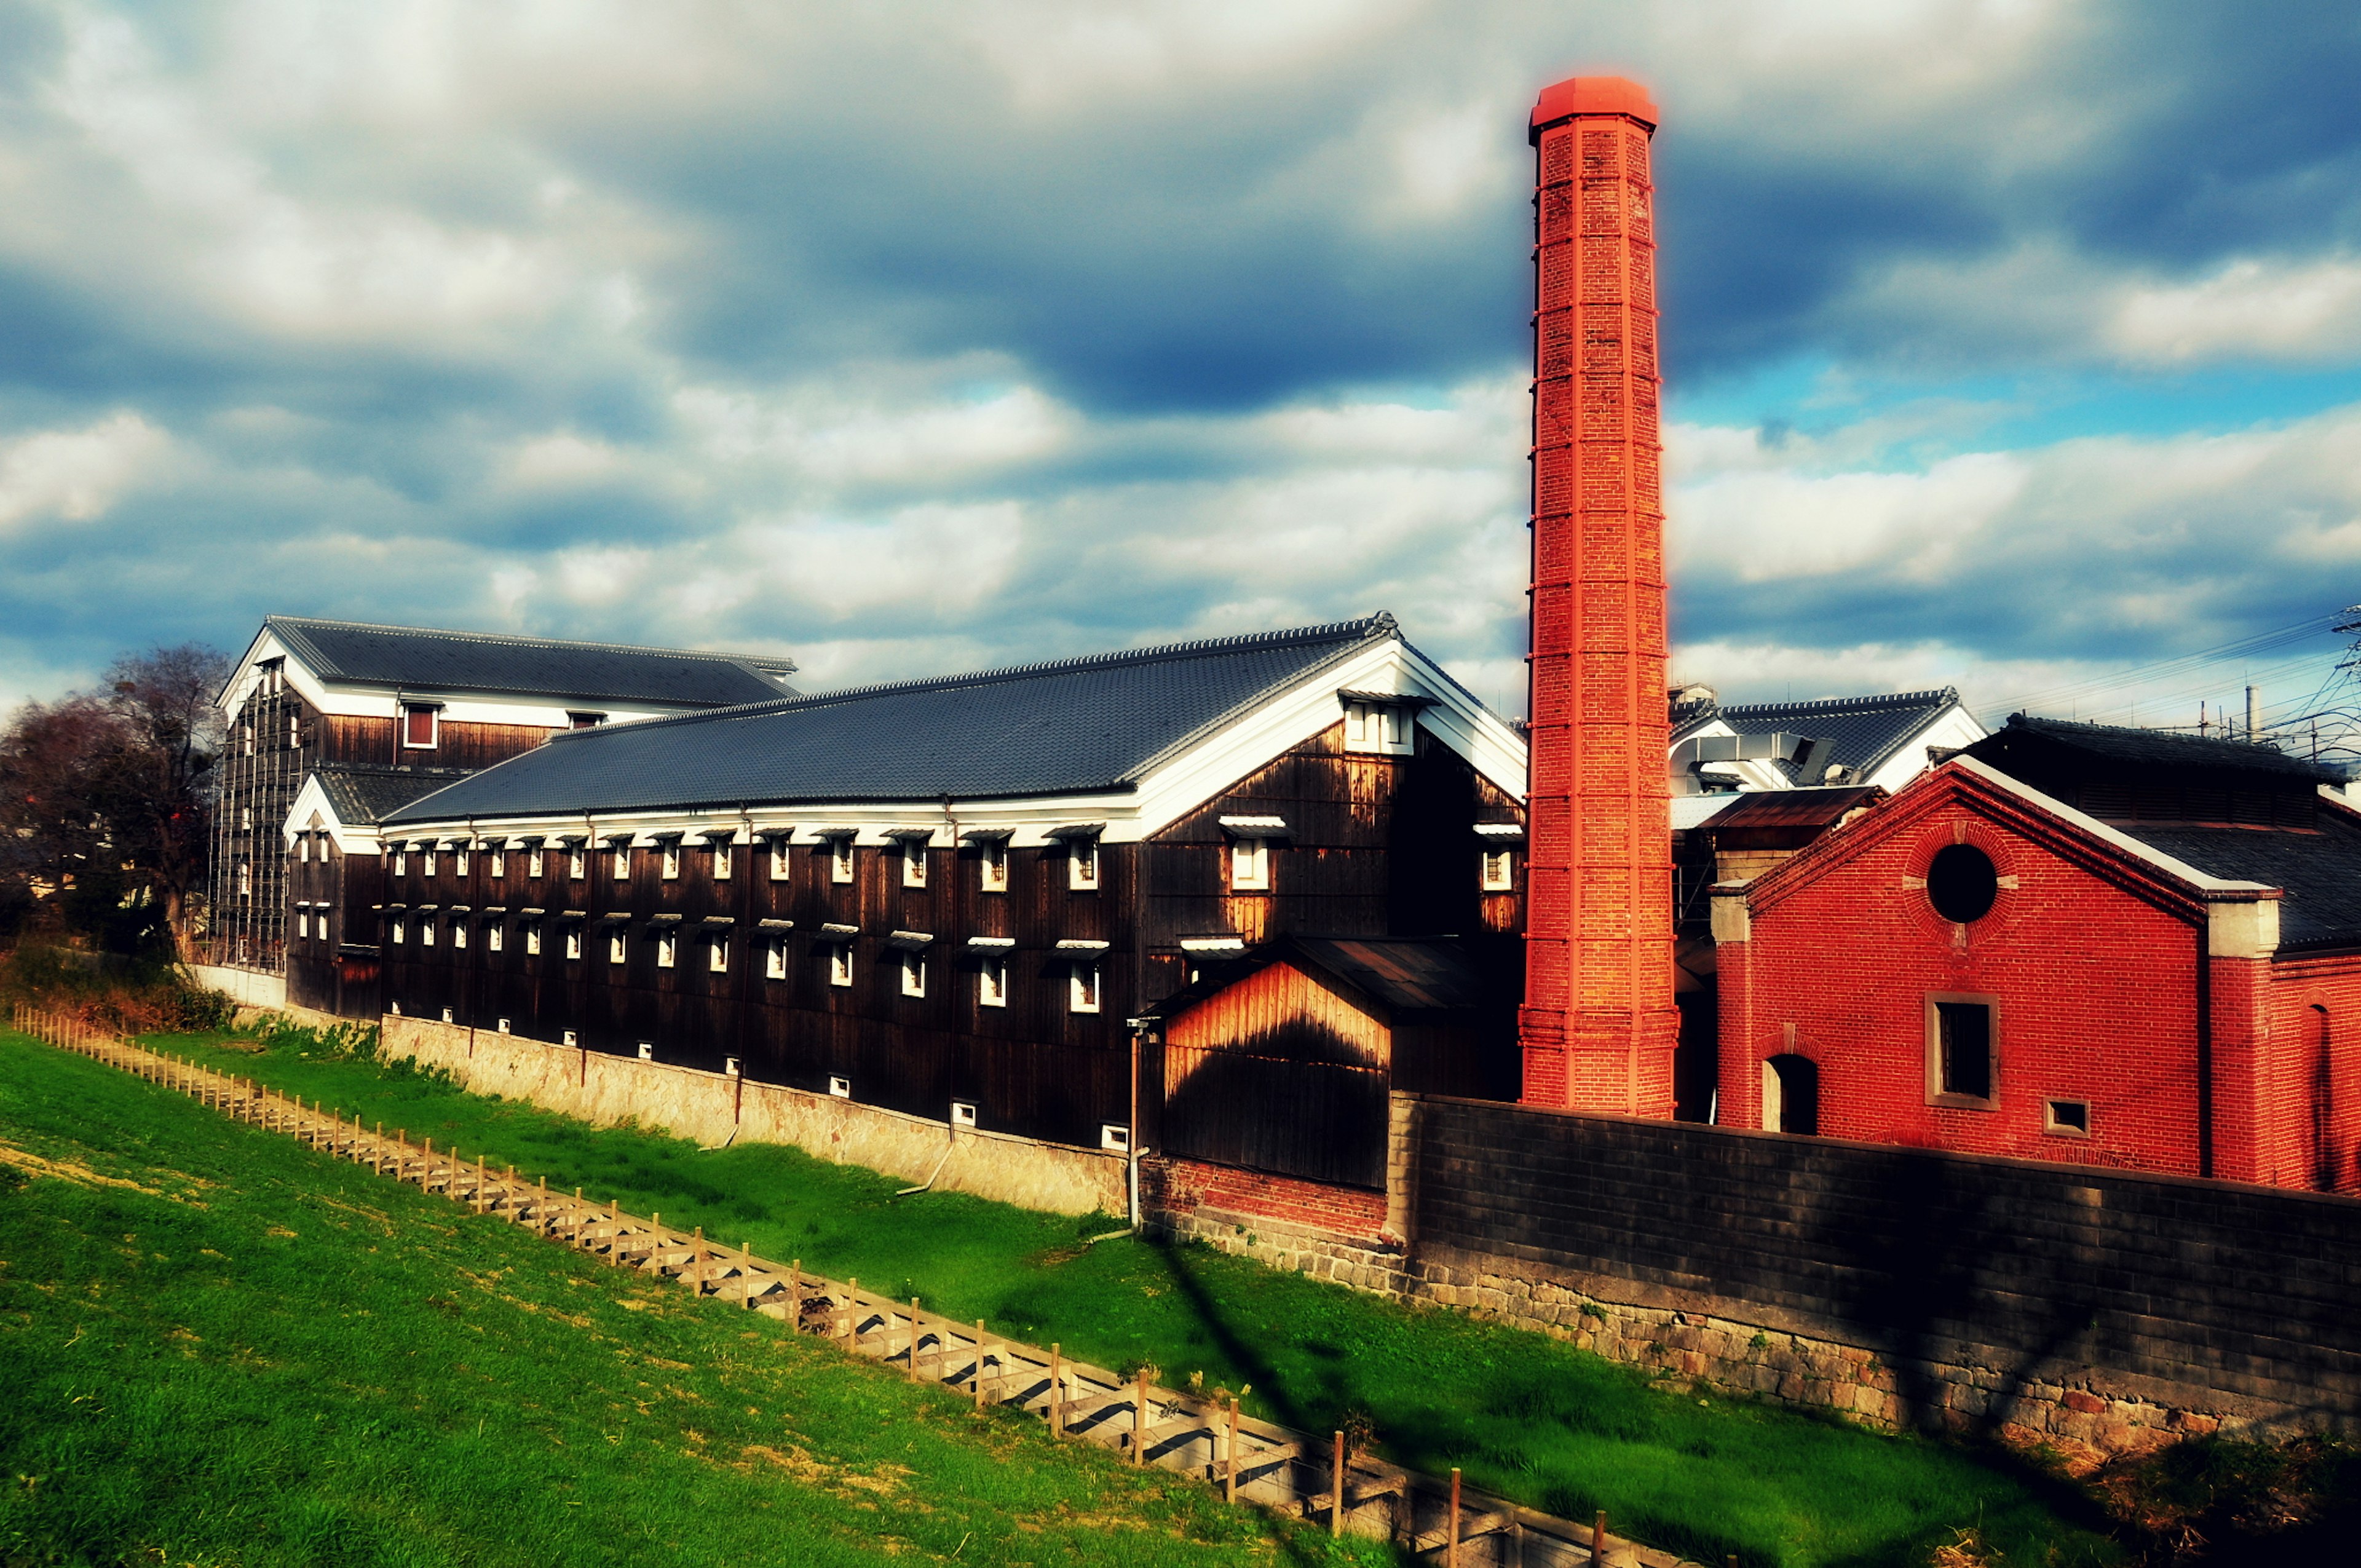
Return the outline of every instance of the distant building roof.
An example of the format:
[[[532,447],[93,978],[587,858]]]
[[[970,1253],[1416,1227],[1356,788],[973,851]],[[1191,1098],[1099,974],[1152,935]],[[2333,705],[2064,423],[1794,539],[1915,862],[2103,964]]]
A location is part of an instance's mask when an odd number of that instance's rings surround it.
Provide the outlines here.
[[[271,616],[263,626],[317,675],[326,680],[421,691],[544,695],[561,701],[607,701],[720,707],[796,695],[782,678],[796,668],[792,660],[702,652]]]
[[[334,763],[319,765],[313,773],[340,822],[346,827],[374,826],[398,808],[469,775],[467,770],[400,767],[383,764]]]
[[[1109,791],[1134,785],[1160,760],[1278,692],[1400,631],[1389,614],[1335,624],[1079,658],[959,676],[898,683],[564,734],[395,814],[398,821],[505,817],[725,805],[974,799]]]
[[[1864,778],[1873,773],[1960,699],[1955,687],[1942,689],[1796,702],[1728,707],[1699,699],[1678,703],[1672,710],[1671,740],[1675,744],[1719,721],[1737,735],[1788,733],[1827,740],[1828,747],[1812,758],[1813,778],[1802,779],[1795,763],[1782,759],[1768,764],[1798,784],[1817,784],[1827,765],[1843,766],[1851,778]]]
[[[1714,830],[1797,828],[1824,828],[1838,822],[1849,812],[1883,797],[1885,791],[1873,785],[1801,787],[1792,790],[1746,792],[1734,795],[1706,797],[1729,801],[1728,805],[1699,826]]]
[[[2141,770],[2190,769],[2220,773],[2247,773],[2313,784],[2344,782],[2348,775],[2346,769],[2287,755],[2266,744],[2029,716],[2013,713],[2004,726],[1964,751],[2005,771],[2030,750],[2093,765]]]

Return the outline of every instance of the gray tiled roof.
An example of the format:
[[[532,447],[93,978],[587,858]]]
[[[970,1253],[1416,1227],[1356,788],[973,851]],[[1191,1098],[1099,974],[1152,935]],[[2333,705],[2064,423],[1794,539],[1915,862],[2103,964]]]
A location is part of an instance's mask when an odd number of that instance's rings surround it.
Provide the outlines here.
[[[1673,741],[1678,742],[1719,718],[1738,735],[1761,735],[1784,732],[1827,740],[1830,750],[1814,758],[1816,773],[1831,764],[1845,766],[1855,779],[1871,773],[1960,700],[1956,688],[1784,703],[1724,707],[1708,704],[1686,704],[1674,713]],[[1820,778],[1800,779],[1794,762],[1780,761],[1773,764],[1796,783],[1817,784]]]
[[[1391,617],[1382,613],[1358,621],[1108,654],[965,675],[866,687],[724,710],[567,733],[394,814],[396,821],[432,821],[714,806],[991,798],[1104,791],[1130,786],[1163,756],[1323,667],[1399,633]]]
[[[613,701],[716,707],[765,700],[794,692],[780,677],[795,669],[792,660],[709,652],[272,616],[264,624],[304,664],[326,680],[434,693],[465,691],[540,695],[565,701]]]
[[[2314,833],[2225,827],[2174,827],[2126,826],[2120,829],[2198,870],[2221,878],[2256,882],[2285,890],[2279,911],[2281,947],[2289,948],[2361,944],[2361,826],[2348,814],[2323,806]]]
[[[372,826],[398,808],[469,775],[469,770],[398,767],[384,764],[329,763],[313,770],[340,822],[346,826]]]

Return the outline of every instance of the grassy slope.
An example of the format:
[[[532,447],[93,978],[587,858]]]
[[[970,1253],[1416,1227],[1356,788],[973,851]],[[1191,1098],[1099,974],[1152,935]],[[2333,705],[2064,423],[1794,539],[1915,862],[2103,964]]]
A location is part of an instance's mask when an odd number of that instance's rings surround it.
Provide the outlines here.
[[[947,1391],[917,1387],[772,1324],[588,1259],[214,1114],[101,1066],[0,1034],[0,1563],[498,1564],[705,1563],[1186,1564],[1386,1560],[1374,1544],[1330,1545],[1177,1476],[1134,1474],[1104,1451],[1052,1447],[1037,1425],[1008,1412],[978,1417]]]
[[[2015,1561],[2103,1563],[2113,1555],[2084,1500],[1993,1457],[1921,1440],[1888,1438],[1771,1406],[1677,1394],[1632,1371],[1547,1338],[1440,1311],[1404,1308],[1200,1249],[1118,1241],[1079,1251],[1076,1236],[1101,1227],[950,1193],[894,1200],[896,1181],[773,1146],[700,1153],[689,1143],[622,1130],[597,1131],[528,1105],[471,1096],[421,1076],[277,1049],[252,1057],[185,1038],[170,1045],[300,1093],[547,1179],[707,1229],[709,1234],[887,1291],[1121,1368],[1147,1360],[1173,1379],[1202,1369],[1208,1387],[1251,1382],[1259,1413],[1318,1433],[1363,1412],[1393,1458],[1435,1473],[1461,1464],[1473,1483],[1574,1518],[1605,1507],[1619,1528],[1702,1561],[1805,1565],[1917,1563],[1955,1528],[1975,1524]]]

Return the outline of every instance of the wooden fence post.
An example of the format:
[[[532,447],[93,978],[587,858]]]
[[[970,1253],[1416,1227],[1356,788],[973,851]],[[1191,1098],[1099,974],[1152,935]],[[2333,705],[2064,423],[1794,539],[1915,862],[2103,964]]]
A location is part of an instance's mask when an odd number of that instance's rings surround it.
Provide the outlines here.
[[[857,1277],[848,1277],[846,1291],[847,1300],[845,1338],[848,1349],[857,1352],[859,1345],[859,1302]]]
[[[1446,1568],[1458,1568],[1461,1522],[1462,1470],[1455,1466],[1451,1473],[1451,1483],[1446,1526]]]
[[[1591,1541],[1590,1568],[1603,1568],[1605,1557],[1608,1514],[1603,1508],[1596,1512]]]
[[[973,1371],[974,1407],[980,1413],[985,1406],[985,1366],[986,1363],[985,1320],[977,1320],[975,1325],[975,1360]]]
[[[918,1364],[920,1324],[919,1298],[914,1296],[909,1302],[909,1334],[907,1356],[907,1380],[912,1383],[918,1381]]]
[[[1345,1434],[1340,1430],[1334,1433],[1332,1463],[1331,1531],[1332,1539],[1341,1536],[1345,1493]]]
[[[1235,1394],[1228,1398],[1226,1455],[1224,1469],[1224,1501],[1233,1504],[1236,1501],[1238,1463],[1239,1400]]]
[[[1061,1345],[1052,1342],[1050,1363],[1050,1385],[1049,1396],[1049,1419],[1050,1434],[1054,1441],[1064,1436],[1062,1400]]]
[[[1147,1421],[1148,1375],[1145,1365],[1137,1370],[1134,1402],[1135,1413],[1132,1450],[1132,1460],[1135,1467],[1144,1466],[1144,1449]]]

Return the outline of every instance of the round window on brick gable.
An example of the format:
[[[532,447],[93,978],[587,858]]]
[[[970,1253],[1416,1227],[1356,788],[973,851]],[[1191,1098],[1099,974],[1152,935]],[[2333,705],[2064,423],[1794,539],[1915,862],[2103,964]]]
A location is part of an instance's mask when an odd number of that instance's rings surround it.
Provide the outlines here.
[[[1929,866],[1927,881],[1927,895],[1937,913],[1947,921],[1961,924],[1976,921],[1990,912],[1996,899],[1998,881],[1994,863],[1981,850],[1966,844],[1953,844],[1939,850]]]

